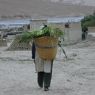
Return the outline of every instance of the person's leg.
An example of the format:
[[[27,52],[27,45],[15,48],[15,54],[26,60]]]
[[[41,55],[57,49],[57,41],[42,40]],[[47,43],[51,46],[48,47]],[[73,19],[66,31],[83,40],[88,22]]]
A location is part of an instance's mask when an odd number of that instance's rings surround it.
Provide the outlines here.
[[[47,88],[49,88],[51,83],[52,73],[53,61],[51,61],[51,64],[50,62],[48,68],[50,68],[50,71],[49,72],[45,72],[44,75],[44,90],[46,91],[50,90]]]
[[[43,85],[44,72],[38,72],[38,79],[37,77],[38,81],[38,84],[42,89]]]
[[[52,75],[53,65],[53,59],[51,62],[51,77],[52,79]]]
[[[51,79],[51,73],[44,73],[44,89],[45,91],[50,90],[48,88],[50,87]]]
[[[85,40],[85,34],[83,32],[82,36],[82,40]]]
[[[35,66],[37,74],[37,81],[38,85],[42,88],[43,87],[43,83],[44,71],[44,63],[42,59],[41,60],[37,53],[36,52]]]

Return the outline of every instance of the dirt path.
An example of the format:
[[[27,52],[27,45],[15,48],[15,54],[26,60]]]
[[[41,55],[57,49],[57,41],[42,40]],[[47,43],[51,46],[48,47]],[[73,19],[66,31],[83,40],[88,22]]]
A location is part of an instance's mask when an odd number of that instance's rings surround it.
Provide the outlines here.
[[[95,55],[95,46],[94,42],[92,43],[91,44],[91,40],[89,41],[80,43],[80,45],[78,44],[73,46],[65,47],[66,52],[68,57],[68,59],[67,61],[59,48],[59,52],[57,53],[57,57],[55,61],[54,60],[53,74],[51,86],[49,91],[48,92],[44,92],[44,90],[39,88],[36,81],[36,75],[34,65],[32,60],[31,59],[31,51],[4,51],[4,48],[0,48],[0,95],[95,95]],[[89,44],[88,47],[85,45]],[[81,45],[81,49],[80,47]]]

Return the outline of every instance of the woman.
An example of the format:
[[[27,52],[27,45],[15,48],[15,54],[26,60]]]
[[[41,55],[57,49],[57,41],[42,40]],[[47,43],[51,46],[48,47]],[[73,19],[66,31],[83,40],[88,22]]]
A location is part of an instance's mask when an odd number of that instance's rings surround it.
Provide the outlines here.
[[[48,91],[50,86],[52,74],[53,60],[49,61],[50,60],[45,60],[41,59],[36,51],[35,45],[33,41],[32,48],[32,57],[34,60],[37,74],[37,80],[39,87],[43,88],[44,85],[44,91]]]

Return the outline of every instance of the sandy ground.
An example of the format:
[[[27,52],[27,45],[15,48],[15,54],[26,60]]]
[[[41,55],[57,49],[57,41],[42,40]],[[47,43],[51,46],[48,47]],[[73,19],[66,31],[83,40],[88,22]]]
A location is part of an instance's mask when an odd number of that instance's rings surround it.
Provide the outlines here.
[[[37,84],[36,78],[37,78],[35,71],[35,64],[34,66],[33,61],[31,58],[31,51],[5,51],[6,49],[6,47],[0,47],[0,95],[95,95],[95,38],[91,38],[91,36],[85,41],[83,41],[75,45],[73,45],[65,47],[64,48],[67,54],[68,58],[67,60],[59,47],[58,51],[57,56],[54,62],[53,71],[53,75],[50,90],[47,92],[44,91],[44,89],[39,88]]]

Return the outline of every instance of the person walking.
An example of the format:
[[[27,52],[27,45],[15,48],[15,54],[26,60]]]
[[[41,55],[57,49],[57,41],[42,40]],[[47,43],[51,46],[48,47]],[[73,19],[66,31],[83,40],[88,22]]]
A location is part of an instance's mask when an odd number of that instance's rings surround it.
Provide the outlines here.
[[[44,91],[48,91],[51,83],[52,74],[53,60],[45,60],[40,58],[37,52],[35,47],[35,43],[33,41],[32,48],[32,59],[34,59],[35,66],[36,68],[37,76],[37,80],[39,87],[43,88],[44,85]]]
[[[88,32],[88,28],[87,27],[83,27],[82,30],[82,40],[85,40],[87,38]]]
[[[53,59],[51,60],[45,60],[40,58],[37,51],[36,50],[35,44],[33,40],[32,49],[32,59],[34,59],[35,66],[37,74],[37,80],[39,87],[43,88],[44,86],[44,91],[48,91],[51,83],[52,73],[53,63]],[[43,29],[48,26],[44,24],[44,27],[41,29]]]

